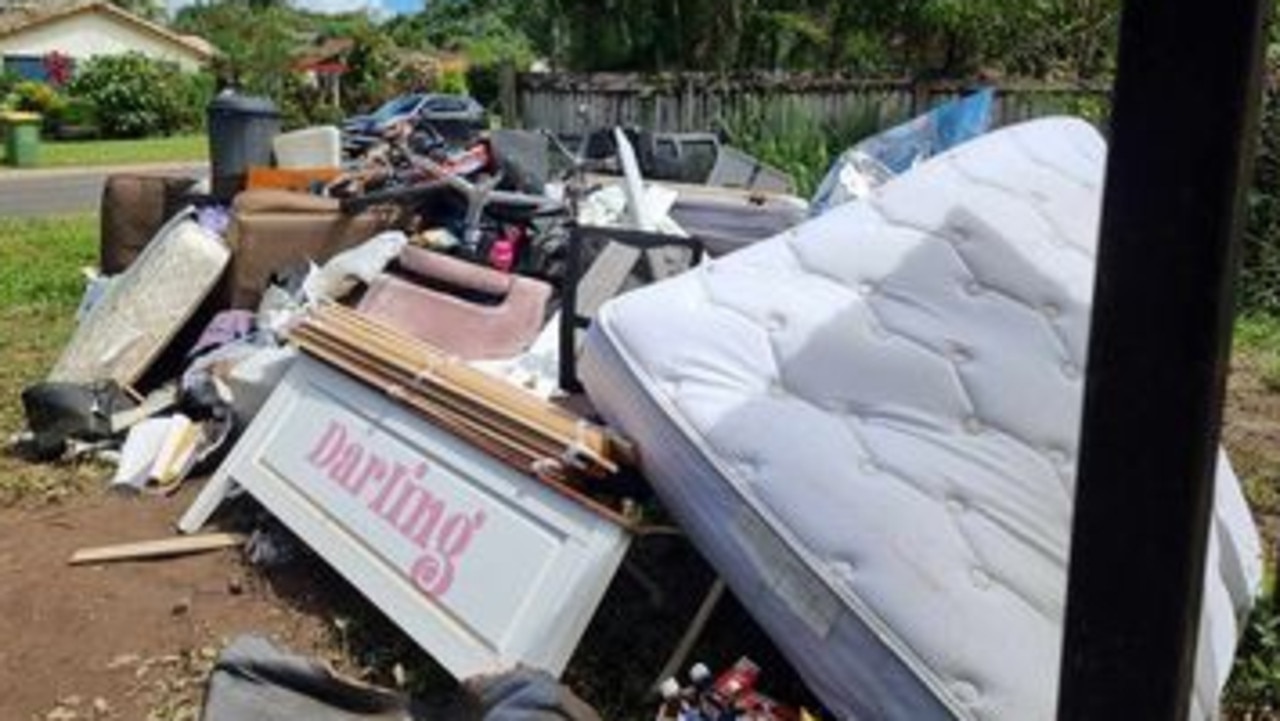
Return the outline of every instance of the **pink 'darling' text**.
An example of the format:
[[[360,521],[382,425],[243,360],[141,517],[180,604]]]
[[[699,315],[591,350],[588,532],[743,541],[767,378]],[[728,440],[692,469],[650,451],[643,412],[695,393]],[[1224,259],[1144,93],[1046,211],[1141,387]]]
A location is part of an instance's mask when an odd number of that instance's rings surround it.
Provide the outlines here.
[[[455,578],[459,563],[487,518],[482,510],[466,513],[449,508],[446,501],[431,492],[425,481],[429,468],[426,463],[407,464],[387,458],[365,448],[351,436],[346,425],[337,421],[331,422],[305,460],[380,518],[406,540],[422,551],[407,571],[415,585],[427,595],[441,596],[448,592]]]

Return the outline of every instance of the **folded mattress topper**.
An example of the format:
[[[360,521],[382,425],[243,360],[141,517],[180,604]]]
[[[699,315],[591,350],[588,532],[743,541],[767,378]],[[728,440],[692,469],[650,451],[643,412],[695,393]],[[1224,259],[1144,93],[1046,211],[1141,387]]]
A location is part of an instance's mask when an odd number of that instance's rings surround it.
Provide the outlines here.
[[[1049,719],[1055,715],[1071,518],[1105,155],[1105,141],[1083,121],[1055,117],[1000,130],[915,168],[869,197],[674,279],[618,297],[602,309],[588,339],[581,372],[592,400],[608,420],[637,442],[646,473],[667,506],[828,707],[843,718]],[[1259,539],[1226,458],[1220,463],[1205,590],[1193,718],[1214,718],[1243,617],[1261,579]]]

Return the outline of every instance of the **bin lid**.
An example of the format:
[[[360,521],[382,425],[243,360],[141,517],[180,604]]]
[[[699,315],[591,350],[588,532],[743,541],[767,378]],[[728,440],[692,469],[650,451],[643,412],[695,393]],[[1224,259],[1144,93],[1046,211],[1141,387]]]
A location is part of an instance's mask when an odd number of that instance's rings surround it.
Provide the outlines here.
[[[0,122],[4,122],[12,124],[19,124],[36,123],[41,121],[41,115],[33,112],[8,111],[4,112],[0,112]]]
[[[275,103],[270,99],[265,97],[244,95],[230,93],[217,96],[208,104],[208,112],[213,113],[229,113],[245,115],[256,115],[278,117],[280,113]]]

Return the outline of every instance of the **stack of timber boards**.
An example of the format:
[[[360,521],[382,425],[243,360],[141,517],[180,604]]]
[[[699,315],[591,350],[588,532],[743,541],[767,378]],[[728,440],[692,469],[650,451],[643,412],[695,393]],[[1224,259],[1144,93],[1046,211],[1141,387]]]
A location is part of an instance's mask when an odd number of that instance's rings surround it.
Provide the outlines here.
[[[579,493],[573,482],[574,477],[608,478],[634,462],[634,452],[629,443],[601,427],[506,382],[490,376],[432,346],[383,325],[342,305],[328,304],[314,310],[291,334],[291,340],[303,351],[390,396],[428,420],[521,472],[529,473],[626,526],[631,524],[617,510]]]

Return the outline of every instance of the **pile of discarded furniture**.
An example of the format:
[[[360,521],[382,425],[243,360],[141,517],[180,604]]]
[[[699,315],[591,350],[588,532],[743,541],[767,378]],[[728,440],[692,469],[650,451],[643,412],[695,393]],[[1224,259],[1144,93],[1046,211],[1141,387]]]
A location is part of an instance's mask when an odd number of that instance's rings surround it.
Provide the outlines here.
[[[542,132],[492,131],[460,142],[407,126],[344,164],[335,128],[272,136],[277,160],[300,153],[304,160],[215,171],[210,193],[185,180],[115,177],[104,192],[102,272],[90,285],[77,331],[47,379],[25,392],[32,452],[47,458],[108,450],[117,462],[114,485],[163,493],[201,471],[213,472],[178,528],[195,534],[228,496],[242,489],[339,571],[458,679],[521,665],[560,674],[638,530],[655,521],[651,494],[756,619],[835,718],[1020,720],[1053,716],[1105,143],[1085,122],[1052,118],[985,134],[988,92],[867,141],[842,156],[812,204],[776,191],[646,180],[655,152],[612,130],[608,166]],[[1194,716],[1213,717],[1243,619],[1261,582],[1258,537],[1224,455],[1205,586]],[[791,710],[670,683],[660,718],[710,719],[706,698],[745,718],[793,718]]]

